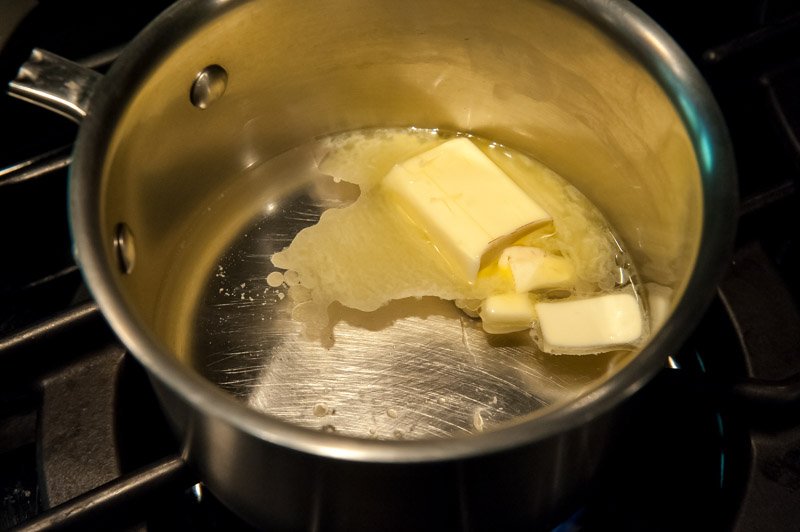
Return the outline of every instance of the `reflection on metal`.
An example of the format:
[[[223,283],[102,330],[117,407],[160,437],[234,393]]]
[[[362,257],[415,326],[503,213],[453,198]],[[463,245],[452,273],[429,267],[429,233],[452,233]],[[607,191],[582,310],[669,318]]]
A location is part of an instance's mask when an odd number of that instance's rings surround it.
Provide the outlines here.
[[[45,175],[65,167],[69,165],[71,161],[72,146],[65,146],[37,156],[30,159],[8,167],[0,169],[0,187],[19,183]]]
[[[196,77],[191,88],[190,95],[191,104],[201,109],[205,109],[213,103],[223,95],[227,87],[228,75],[225,69],[218,65],[211,65],[204,68]]]
[[[190,488],[192,494],[198,503],[203,501],[203,487],[202,483],[197,483]]]
[[[32,103],[53,111],[77,122],[81,121],[87,114],[90,100],[96,84],[103,77],[96,72],[56,55],[41,49],[34,49],[26,63],[20,67],[17,77],[9,85],[8,93],[12,96]]]
[[[118,223],[116,229],[113,244],[116,253],[119,270],[123,273],[128,274],[132,272],[135,265],[136,254],[133,234],[129,227],[124,223]]]
[[[121,45],[119,46],[113,47],[85,57],[77,61],[77,63],[86,68],[95,69],[100,69],[109,66],[123,51],[126,45]]]
[[[699,351],[695,351],[695,357],[702,373],[706,373],[706,369],[704,361]]]
[[[11,293],[22,293],[26,291],[62,278],[79,272],[78,266],[73,264],[46,276],[42,277],[9,292],[0,292],[4,295]]]
[[[562,403],[615,374],[630,356],[620,352],[589,356],[554,356],[541,353],[527,333],[498,336],[485,335],[478,321],[466,317],[450,302],[432,298],[397,300],[372,313],[355,311],[335,304],[329,309],[331,324],[320,337],[305,337],[301,324],[290,317],[294,306],[285,283],[272,287],[266,278],[274,269],[270,256],[287,245],[302,228],[314,224],[325,209],[345,206],[354,198],[351,184],[333,182],[330,177],[318,174],[290,196],[266,198],[255,212],[255,221],[243,228],[209,271],[192,325],[182,343],[192,364],[203,374],[253,408],[293,423],[321,431],[373,439],[432,439],[495,430],[502,424],[533,414],[549,405]],[[240,208],[257,193],[243,190],[225,198]],[[253,177],[253,184],[263,186],[270,176]]]
[[[681,369],[681,365],[676,361],[674,357],[670,355],[670,356],[667,357],[667,364],[670,369]]]

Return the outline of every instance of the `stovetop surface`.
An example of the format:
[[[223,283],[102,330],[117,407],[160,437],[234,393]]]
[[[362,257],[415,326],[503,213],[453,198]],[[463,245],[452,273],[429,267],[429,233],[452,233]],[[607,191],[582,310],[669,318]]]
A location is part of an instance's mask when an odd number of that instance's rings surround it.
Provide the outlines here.
[[[800,79],[800,7],[791,1],[706,2],[703,6],[681,0],[673,2],[637,1],[682,45],[708,80],[730,127],[740,175],[740,222],[735,254],[717,297],[690,339],[639,397],[646,415],[633,419],[597,489],[555,530],[797,530],[800,526],[800,417],[790,380],[785,388],[761,387],[746,378],[781,380],[800,373],[800,348],[798,210]],[[87,291],[71,257],[65,198],[68,157],[77,128],[66,120],[5,96],[0,97],[0,117],[7,132],[0,146],[0,307],[0,442],[0,530],[51,516],[45,523],[153,530],[245,530],[249,527],[217,502],[183,463],[143,370],[108,329]],[[103,70],[127,42],[169,3],[154,1],[100,6],[76,0],[68,2],[22,2],[0,9],[0,82],[5,85],[35,46]],[[8,184],[6,169],[30,159],[30,179]],[[76,499],[73,521],[47,510]]]

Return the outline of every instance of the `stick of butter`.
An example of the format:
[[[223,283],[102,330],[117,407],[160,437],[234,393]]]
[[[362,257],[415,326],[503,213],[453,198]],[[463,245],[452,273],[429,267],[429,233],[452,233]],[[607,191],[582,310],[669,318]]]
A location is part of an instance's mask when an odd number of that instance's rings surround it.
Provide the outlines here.
[[[545,352],[568,354],[584,354],[605,352],[621,347],[628,347],[636,344],[646,331],[640,304],[633,294],[626,292],[618,292],[589,298],[550,302],[541,302],[534,305],[541,333],[542,348]]]
[[[424,229],[433,243],[446,260],[471,283],[476,279],[483,257],[492,249],[517,239],[539,224],[551,220],[550,215],[518,186],[468,139],[460,136],[394,166],[383,180],[383,186],[397,197],[402,208],[411,219]]]

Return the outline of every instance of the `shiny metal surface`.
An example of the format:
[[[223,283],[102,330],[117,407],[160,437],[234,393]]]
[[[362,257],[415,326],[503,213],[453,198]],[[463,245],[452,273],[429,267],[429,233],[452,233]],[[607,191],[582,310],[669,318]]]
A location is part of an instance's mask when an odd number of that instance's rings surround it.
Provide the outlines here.
[[[84,117],[96,83],[101,78],[100,74],[83,67],[54,54],[40,49],[34,49],[26,63],[20,67],[17,77],[9,85],[9,95],[33,103],[62,115],[75,121],[79,121]]]
[[[287,246],[296,233],[315,222],[325,209],[345,206],[358,192],[353,185],[334,183],[329,176],[313,175],[308,184],[290,196],[259,204],[263,211],[220,257],[208,275],[191,328],[181,353],[197,370],[253,408],[301,426],[365,438],[392,439],[418,439],[465,435],[488,430],[547,405],[566,401],[614,371],[631,353],[619,352],[587,357],[553,356],[541,353],[527,334],[487,337],[478,321],[465,316],[452,303],[433,298],[399,300],[371,314],[336,305],[330,310],[333,325],[322,342],[302,335],[302,325],[291,318],[292,304],[285,284],[272,288],[265,278],[273,269],[269,256]],[[273,169],[268,165],[247,178],[257,185],[268,182]],[[254,189],[240,197],[258,197]]]
[[[192,85],[190,92],[190,99],[193,105],[201,109],[205,109],[224,94],[227,84],[228,78],[227,73],[224,68],[218,65],[209,65],[199,72]]]
[[[733,235],[736,185],[730,143],[717,106],[692,64],[661,29],[630,4],[605,0],[480,2],[418,1],[400,4],[347,0],[319,3],[310,11],[291,1],[186,1],[180,2],[148,27],[118,59],[94,96],[79,135],[71,177],[71,213],[78,260],[101,309],[118,335],[149,371],[189,458],[221,500],[254,522],[280,528],[305,528],[327,515],[329,528],[367,529],[370,516],[382,518],[383,528],[512,527],[547,523],[589,481],[609,445],[621,402],[642,386],[690,331],[711,295]],[[414,357],[393,357],[393,351],[364,346],[349,317],[341,334],[353,347],[315,364],[323,355],[296,348],[293,358],[263,360],[263,347],[273,341],[265,325],[261,343],[255,337],[259,321],[268,317],[245,289],[265,262],[263,244],[280,245],[277,227],[265,212],[271,203],[311,224],[321,204],[307,204],[308,182],[286,175],[298,165],[275,157],[320,135],[365,127],[411,125],[471,132],[536,156],[578,186],[605,213],[631,253],[644,280],[671,286],[675,291],[672,316],[637,356],[559,401],[565,378],[575,373],[512,351],[490,360],[454,347],[472,334],[443,309],[432,310],[434,358],[427,356],[417,322],[400,323],[401,335],[414,341]],[[447,394],[461,392],[456,428],[437,420],[418,441],[374,441],[370,436],[393,438],[437,407],[443,366],[455,377]],[[223,64],[231,77],[224,97],[200,114],[185,95],[197,72],[209,64]],[[354,397],[369,387],[344,365],[355,362],[378,378],[375,407],[347,412],[326,396],[326,383],[353,385]],[[137,236],[137,267],[130,276],[115,267],[114,227],[123,219]],[[468,415],[502,390],[518,407],[496,426]],[[236,303],[213,299],[220,265],[240,280]],[[260,398],[276,415],[263,415],[186,366],[194,364],[235,393]],[[406,404],[381,404],[381,391],[405,386]],[[518,383],[543,376],[550,384],[525,395]],[[293,341],[291,324],[272,325],[283,343]],[[419,369],[419,387],[391,375],[407,375],[410,366]],[[370,412],[386,412],[369,434]],[[252,255],[237,265],[220,264],[241,253]],[[274,160],[269,176],[252,172]],[[349,423],[332,423],[337,433],[324,428],[335,415]],[[603,370],[580,368],[582,379]],[[492,430],[462,435],[482,424]],[[285,411],[304,427],[279,418]],[[417,524],[418,509],[431,518]]]
[[[49,174],[54,170],[68,166],[71,161],[71,146],[65,146],[19,163],[12,166],[0,169],[0,187],[14,184]]]
[[[133,234],[129,227],[123,222],[117,223],[113,245],[116,251],[117,263],[120,271],[125,274],[132,273],[135,263],[136,258],[135,245]]]
[[[182,361],[245,397],[246,404],[308,427],[370,438],[406,437],[414,425],[419,437],[472,433],[540,415],[541,406],[565,404],[607,381],[623,364],[611,365],[612,356],[557,362],[537,354],[531,345],[507,348],[505,359],[461,317],[443,307],[424,320],[416,318],[370,328],[340,319],[334,346],[298,341],[297,328],[270,304],[257,309],[250,290],[217,285],[220,262],[245,253],[259,256],[259,261],[238,262],[237,283],[259,288],[271,270],[266,257],[318,214],[322,205],[289,206],[285,203],[303,192],[314,158],[298,148],[312,139],[339,131],[377,126],[408,125],[468,131],[534,155],[571,181],[602,210],[629,250],[643,281],[671,286],[679,297],[695,268],[705,208],[697,158],[677,110],[647,69],[584,17],[558,4],[512,0],[494,7],[489,15],[480,3],[467,3],[451,14],[447,2],[421,4],[413,9],[353,2],[323,4],[310,15],[284,3],[228,3],[228,13],[188,34],[142,78],[107,140],[99,229],[124,219],[137,238],[138,271],[114,282],[157,340]],[[185,100],[185,86],[208,64],[224,64],[230,77],[225,96],[200,113]],[[390,383],[405,382],[417,397],[408,405],[418,413],[405,425],[392,420],[378,427],[387,410],[401,408],[403,391]],[[240,236],[262,220],[261,240],[271,243],[270,249],[237,249]],[[438,403],[422,408],[425,398],[438,400],[438,391],[450,398],[464,396],[451,411]],[[337,409],[337,421],[312,414],[325,400]],[[565,378],[558,374],[557,365],[586,366]],[[499,394],[502,412],[489,406],[502,382],[509,395]],[[382,374],[384,398],[366,383]],[[296,27],[309,27],[303,40],[296,40]],[[358,396],[372,392],[373,407]],[[302,386],[312,374],[319,386]],[[486,407],[488,423],[475,413]]]

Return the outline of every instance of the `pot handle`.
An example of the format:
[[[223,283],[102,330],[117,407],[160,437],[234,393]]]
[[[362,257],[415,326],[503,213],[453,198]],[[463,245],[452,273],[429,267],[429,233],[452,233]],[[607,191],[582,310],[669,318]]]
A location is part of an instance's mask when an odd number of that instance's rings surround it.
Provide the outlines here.
[[[62,115],[78,123],[87,115],[91,97],[98,81],[103,78],[101,74],[45,50],[34,48],[28,60],[20,67],[17,77],[9,83],[8,95],[29,102]]]

